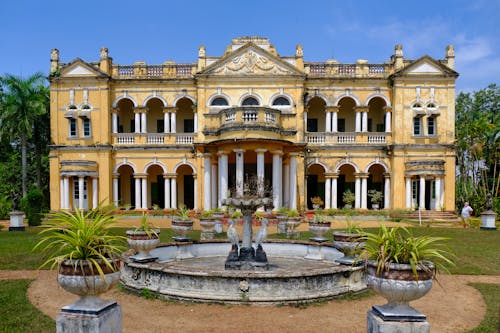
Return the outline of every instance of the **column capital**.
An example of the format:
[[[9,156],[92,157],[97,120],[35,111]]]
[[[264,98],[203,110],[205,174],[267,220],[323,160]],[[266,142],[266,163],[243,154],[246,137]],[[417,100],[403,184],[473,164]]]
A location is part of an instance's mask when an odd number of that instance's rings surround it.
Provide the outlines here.
[[[201,155],[205,158],[208,158],[206,157],[211,158],[212,156],[212,154],[207,152],[205,153],[204,153]]]
[[[165,106],[167,107],[163,107],[163,112],[166,113],[170,112],[171,113],[175,113],[177,111],[177,107],[173,106]]]
[[[262,154],[268,151],[266,150],[268,149],[262,148],[258,148],[254,150],[257,154]]]
[[[219,150],[217,153],[218,156],[222,156],[230,154],[228,153],[230,152],[223,150]]]
[[[369,106],[357,106],[354,108],[356,112],[369,112]]]
[[[369,176],[369,174],[367,173],[361,172],[357,172],[359,173],[354,173],[356,179],[357,178],[368,178]]]
[[[149,109],[148,107],[142,106],[138,106],[140,107],[135,107],[134,109],[134,113],[146,113]]]
[[[173,173],[165,173],[164,175],[164,179],[165,177],[170,178],[175,178],[175,179],[177,178],[177,174]]]
[[[384,106],[382,109],[386,112],[392,112],[392,106]]]
[[[233,152],[238,153],[244,153],[245,151],[245,149],[240,148],[237,148],[233,149]]]
[[[148,175],[145,173],[135,173],[133,174],[134,178],[147,178]]]
[[[291,157],[298,157],[300,156],[300,152],[290,152],[287,154]]]
[[[111,113],[114,114],[119,114],[117,113],[121,110],[117,107],[113,107],[112,109],[111,107]]]
[[[324,173],[325,178],[338,178],[339,176],[339,174],[337,173],[331,172],[328,172]]]
[[[283,155],[283,151],[281,150],[275,150],[270,152],[274,155],[278,155],[281,156]]]
[[[384,178],[391,178],[391,175],[388,171],[387,173],[383,173]]]
[[[326,112],[339,112],[339,106],[326,106],[325,109]]]
[[[118,179],[120,176],[120,174],[118,173],[113,173],[112,176],[113,179]],[[96,176],[95,178],[97,178]]]

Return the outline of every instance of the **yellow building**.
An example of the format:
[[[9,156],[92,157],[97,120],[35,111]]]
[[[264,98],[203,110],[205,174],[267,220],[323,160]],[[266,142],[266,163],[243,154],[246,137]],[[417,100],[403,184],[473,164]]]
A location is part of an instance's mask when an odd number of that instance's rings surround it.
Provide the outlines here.
[[[53,143],[50,155],[50,175],[51,209],[92,208],[102,201],[142,209],[154,207],[175,208],[183,204],[190,208],[207,209],[219,206],[230,190],[242,192],[245,180],[256,176],[272,189],[274,207],[301,209],[311,206],[310,197],[321,196],[327,209],[344,207],[343,193],[350,189],[355,195],[354,208],[373,208],[367,191],[375,189],[383,192],[382,208],[416,208],[438,210],[455,207],[455,151],[454,147],[455,93],[454,49],[448,45],[444,60],[436,60],[426,55],[416,60],[404,59],[401,45],[396,46],[390,61],[376,65],[360,59],[354,64],[343,64],[333,60],[310,62],[304,60],[301,45],[292,56],[280,56],[268,39],[259,37],[234,38],[222,56],[208,56],[204,46],[199,47],[198,62],[183,64],[168,62],[153,66],[139,61],[131,65],[115,65],[106,48],[101,49],[99,62],[87,62],[78,58],[68,63],[60,63],[58,50],[54,49],[51,56],[51,130]]]

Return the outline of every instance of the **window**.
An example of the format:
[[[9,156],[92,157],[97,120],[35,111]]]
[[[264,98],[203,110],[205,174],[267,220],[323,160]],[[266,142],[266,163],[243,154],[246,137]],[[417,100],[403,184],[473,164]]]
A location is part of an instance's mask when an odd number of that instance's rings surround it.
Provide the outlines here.
[[[258,100],[256,98],[252,97],[249,97],[244,100],[243,99],[242,105],[245,106],[258,106],[259,104]]]
[[[288,106],[290,105],[290,101],[287,98],[283,97],[279,97],[274,100],[272,105],[283,106]]]
[[[184,122],[184,133],[193,133],[194,131],[194,120],[192,119],[185,119]]]
[[[156,121],[157,133],[163,133],[164,131],[164,120],[162,119]]]
[[[77,120],[73,118],[69,119],[69,136],[72,137],[76,137],[77,135]]]
[[[91,132],[90,119],[86,118],[84,118],[82,119],[83,129],[83,137],[89,137],[91,136]]]
[[[436,124],[435,117],[431,117],[427,118],[427,134],[432,136],[435,135],[436,135]]]
[[[421,119],[420,117],[417,117],[413,118],[413,135],[417,136],[422,135],[421,128]]]
[[[337,122],[337,126],[338,132],[344,132],[346,131],[345,126],[345,119],[343,118],[339,118]]]
[[[134,133],[135,131],[135,119],[131,119],[130,122],[130,133]]]
[[[211,102],[211,106],[228,106],[228,103],[226,99],[222,97],[217,97]]]
[[[318,119],[310,118],[308,118],[307,121],[307,132],[318,132]]]

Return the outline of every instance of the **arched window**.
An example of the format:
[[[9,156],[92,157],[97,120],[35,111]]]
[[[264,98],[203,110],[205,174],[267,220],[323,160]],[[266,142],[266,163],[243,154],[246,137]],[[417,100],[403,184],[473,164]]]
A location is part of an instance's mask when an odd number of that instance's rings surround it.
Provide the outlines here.
[[[88,105],[86,104],[84,105],[83,105],[81,109],[84,110],[89,110],[92,108]]]
[[[242,105],[245,106],[258,106],[259,104],[258,100],[256,98],[252,97],[247,97],[247,98],[243,100]]]
[[[70,105],[68,108],[68,110],[77,110],[77,106],[75,105]]]
[[[423,106],[419,103],[415,103],[413,106],[414,109],[420,108]]]
[[[228,102],[225,98],[221,97],[218,97],[211,101],[211,106],[227,106],[229,105]]]
[[[287,98],[283,97],[278,97],[273,101],[273,105],[282,106],[288,106],[290,105],[290,101]]]

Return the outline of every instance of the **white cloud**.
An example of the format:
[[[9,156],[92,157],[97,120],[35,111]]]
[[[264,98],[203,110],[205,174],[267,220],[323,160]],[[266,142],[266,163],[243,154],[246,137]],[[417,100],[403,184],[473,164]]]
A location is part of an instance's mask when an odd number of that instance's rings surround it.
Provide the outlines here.
[[[457,35],[454,41],[456,44],[456,56],[457,62],[464,63],[469,63],[478,61],[487,57],[493,53],[491,42],[487,38],[483,37],[479,37],[472,39],[468,39],[463,35]]]

